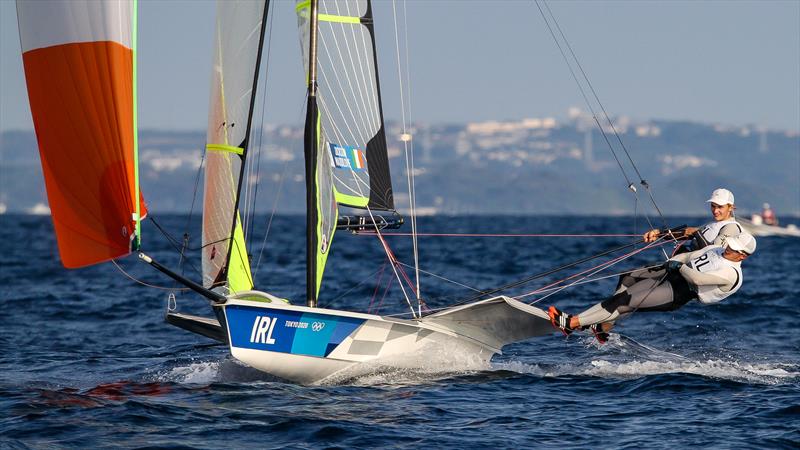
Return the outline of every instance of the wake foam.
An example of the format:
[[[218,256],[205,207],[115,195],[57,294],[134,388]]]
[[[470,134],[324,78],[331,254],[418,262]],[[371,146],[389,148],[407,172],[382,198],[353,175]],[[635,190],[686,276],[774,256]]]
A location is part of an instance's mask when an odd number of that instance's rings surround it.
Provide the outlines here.
[[[446,345],[431,343],[421,351],[415,353],[384,357],[377,360],[354,365],[332,375],[318,382],[319,385],[340,385],[344,384],[360,386],[421,384],[455,376],[472,374],[491,370],[491,364],[488,359],[492,356],[487,352],[483,354],[476,354],[473,348],[462,347],[456,342],[451,342]]]
[[[214,382],[219,381],[220,369],[221,362],[216,361],[211,361],[207,362],[199,362],[191,363],[187,365],[174,367],[156,376],[162,381],[167,381],[182,384],[195,384],[206,385]]]
[[[600,359],[591,361],[591,366],[583,371],[583,374],[594,376],[605,377],[635,378],[652,375],[679,373],[693,374],[706,377],[758,384],[780,384],[800,377],[798,367],[786,364],[773,364],[767,363],[757,364],[715,359],[700,361],[667,362],[659,361],[634,361],[619,363]]]
[[[588,337],[581,340],[582,344],[596,355],[589,363],[581,362],[561,364],[530,364],[515,362],[493,363],[491,371],[509,371],[542,377],[575,376],[591,376],[605,378],[630,379],[666,374],[691,374],[711,378],[756,384],[782,384],[800,379],[800,366],[795,364],[777,363],[758,363],[741,361],[730,358],[714,358],[694,359],[674,353],[654,348],[622,335],[612,333],[608,343],[599,345],[594,338]]]

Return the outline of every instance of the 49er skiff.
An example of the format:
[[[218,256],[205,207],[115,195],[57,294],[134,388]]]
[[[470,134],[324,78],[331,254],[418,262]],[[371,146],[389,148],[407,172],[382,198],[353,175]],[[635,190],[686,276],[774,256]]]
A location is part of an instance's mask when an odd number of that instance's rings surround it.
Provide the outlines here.
[[[317,299],[336,229],[380,230],[403,223],[394,207],[378,75],[370,0],[300,0],[296,6],[308,84],[304,148],[307,201],[307,291],[306,306],[291,305],[288,301],[254,289],[240,212],[240,200],[247,166],[254,107],[269,7],[269,0],[218,1],[206,152],[203,220],[202,283],[193,282],[140,253],[140,258],[209,299],[216,319],[168,312],[168,323],[228,344],[233,357],[259,370],[296,382],[312,383],[364,362],[411,368],[424,363],[425,352],[465,355],[486,362],[506,344],[554,332],[546,312],[503,295],[423,315],[419,303],[408,319],[317,308]],[[28,90],[60,253],[66,267],[81,267],[121,257],[139,248],[139,223],[146,213],[139,191],[136,130],[136,0],[109,1],[75,0],[69,2],[18,0],[17,6]],[[340,206],[365,212],[357,217],[339,217]],[[90,159],[77,173],[71,161]]]

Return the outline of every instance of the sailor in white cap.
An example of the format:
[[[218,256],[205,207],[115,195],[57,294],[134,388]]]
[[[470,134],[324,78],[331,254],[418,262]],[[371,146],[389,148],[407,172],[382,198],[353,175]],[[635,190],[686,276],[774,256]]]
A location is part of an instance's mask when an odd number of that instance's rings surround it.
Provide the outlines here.
[[[710,198],[705,202],[710,204],[710,208],[714,221],[700,227],[687,227],[681,236],[675,236],[684,239],[691,239],[690,247],[684,244],[676,253],[701,249],[708,245],[723,245],[728,237],[737,235],[742,232],[742,228],[736,221],[734,214],[735,202],[733,193],[726,189],[720,188],[713,191]],[[661,230],[653,229],[644,234],[643,238],[645,242],[652,242],[659,238],[662,234]]]
[[[735,236],[728,238],[724,246],[709,246],[703,249],[674,256],[662,266],[650,269],[639,269],[634,276],[638,281],[632,285],[577,315],[571,316],[551,306],[549,312],[552,324],[567,334],[577,329],[590,329],[602,344],[608,339],[608,333],[613,326],[613,322],[634,312],[671,311],[678,309],[694,298],[707,305],[719,302],[736,292],[741,287],[743,280],[741,262],[754,253],[756,246],[756,239],[746,231]]]

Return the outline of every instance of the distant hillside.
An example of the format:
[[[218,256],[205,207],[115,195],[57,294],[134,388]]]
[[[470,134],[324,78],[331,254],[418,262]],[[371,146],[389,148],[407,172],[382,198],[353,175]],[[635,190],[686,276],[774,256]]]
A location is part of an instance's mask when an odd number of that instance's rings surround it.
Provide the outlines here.
[[[490,122],[461,125],[419,125],[413,130],[417,200],[422,212],[450,214],[632,214],[635,208],[652,210],[650,201],[613,134],[608,134],[629,179],[640,189],[638,206],[600,131],[586,117],[578,115],[565,124],[551,119],[528,119],[517,122]],[[758,129],[753,127],[724,127],[697,123],[656,121],[635,124],[623,118],[615,125],[664,214],[705,214],[704,201],[712,189],[723,186],[733,189],[741,213],[757,210],[763,202],[770,202],[781,215],[800,215],[800,136],[796,133]],[[202,202],[202,179],[195,185],[204,145],[205,132],[171,132],[142,130],[140,137],[141,184],[151,212],[188,212],[196,192],[195,212]],[[302,128],[286,126],[266,126],[254,137],[260,151],[260,163],[250,180],[258,211],[270,212],[275,204],[281,213],[298,213],[304,211],[302,148]],[[34,133],[10,131],[0,134],[0,211],[14,212],[46,211],[46,200]],[[405,161],[398,125],[389,125],[391,163],[397,204],[401,210],[408,207]]]

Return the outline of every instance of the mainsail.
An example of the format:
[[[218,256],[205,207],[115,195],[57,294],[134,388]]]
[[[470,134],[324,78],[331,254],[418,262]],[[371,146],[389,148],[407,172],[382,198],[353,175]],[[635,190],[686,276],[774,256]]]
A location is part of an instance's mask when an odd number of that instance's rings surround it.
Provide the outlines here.
[[[242,172],[247,154],[254,98],[268,5],[266,0],[218,1],[216,31],[214,35],[215,56],[213,62],[211,93],[207,134],[202,251],[203,285],[209,288],[225,286],[232,292],[252,289],[253,284],[238,205]]]
[[[145,208],[139,192],[137,163],[135,50],[136,44],[136,0],[103,1],[83,0],[62,1],[56,0],[29,1],[17,0],[17,12],[27,87],[51,212],[62,262],[68,268],[82,267],[126,255],[138,244],[139,219],[145,215]]]
[[[311,217],[309,247],[316,252],[309,257],[309,282],[310,298],[315,298],[320,286],[338,215],[338,205],[373,210],[394,210],[376,60],[371,3],[367,0],[327,0],[316,2],[316,43],[311,40],[312,2],[308,0],[298,0],[296,7],[306,73],[309,78],[309,100],[306,122],[306,156],[309,198],[314,205],[310,210]],[[311,77],[312,65],[315,65],[315,77]]]

